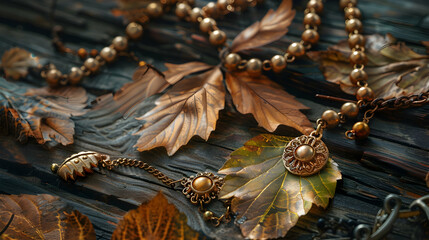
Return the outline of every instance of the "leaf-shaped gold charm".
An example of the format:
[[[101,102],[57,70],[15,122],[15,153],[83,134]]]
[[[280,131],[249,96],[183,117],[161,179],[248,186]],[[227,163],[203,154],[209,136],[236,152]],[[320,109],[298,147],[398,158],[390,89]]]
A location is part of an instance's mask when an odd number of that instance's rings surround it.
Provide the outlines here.
[[[261,21],[253,24],[240,33],[233,41],[231,47],[231,52],[237,52],[258,47],[263,46],[270,43],[278,40],[288,32],[288,27],[291,23],[295,15],[295,10],[292,10],[292,0],[283,0],[282,2],[276,11],[270,9]]]
[[[375,34],[366,37],[366,45],[365,49],[368,59],[368,63],[364,70],[368,75],[368,85],[374,92],[377,97],[386,98],[405,96],[429,91],[429,55],[420,55],[413,51],[402,43],[396,43],[396,39],[388,33],[385,37]],[[350,80],[349,75],[353,68],[349,61],[348,57],[351,51],[348,45],[347,41],[342,41],[337,45],[333,46],[326,51],[314,52],[309,52],[308,56],[315,61],[318,61],[327,81],[339,84],[342,90],[347,93],[354,95],[359,87],[353,85]]]
[[[51,168],[53,172],[57,173],[60,177],[67,181],[68,179],[75,180],[76,176],[84,177],[86,173],[92,173],[92,168],[97,167],[99,162],[103,160],[109,160],[110,156],[91,151],[85,151],[87,152],[82,152],[75,154],[64,160],[64,161],[61,165],[53,164]]]
[[[293,96],[282,90],[282,87],[270,80],[265,76],[260,76],[256,78],[251,77],[247,72],[238,72],[236,73],[226,73],[226,84],[230,93],[231,93],[234,103],[238,111],[243,114],[251,113],[262,127],[271,132],[275,131],[280,124],[292,127],[303,133],[308,133],[313,130],[312,125],[304,114],[300,112],[300,109],[308,109],[306,106],[295,100]]]
[[[284,168],[282,157],[284,147],[292,138],[284,137],[268,134],[262,134],[246,142],[244,146],[231,153],[230,158],[220,170],[219,173],[226,174],[225,183],[220,193],[220,198],[225,199],[232,198],[232,210],[238,214],[237,219],[243,235],[247,238],[258,239],[276,238],[285,236],[289,229],[295,225],[300,216],[307,214],[313,203],[326,209],[330,198],[334,197],[337,180],[341,179],[341,174],[335,162],[331,160],[319,173],[306,177],[302,177],[291,174]]]
[[[12,48],[4,53],[1,59],[1,66],[7,78],[11,78],[15,80],[26,76],[28,72],[28,68],[32,67],[36,67],[38,64],[38,60],[36,57],[32,57],[30,53],[24,49],[18,48]]]
[[[149,150],[156,147],[163,146],[166,148],[169,155],[173,154],[183,145],[187,144],[195,134],[206,140],[215,128],[219,110],[224,109],[225,95],[222,73],[218,67],[209,71],[183,80],[175,85],[156,101],[156,107],[137,119],[145,121],[144,127],[134,134],[141,135],[135,146],[141,151]]]

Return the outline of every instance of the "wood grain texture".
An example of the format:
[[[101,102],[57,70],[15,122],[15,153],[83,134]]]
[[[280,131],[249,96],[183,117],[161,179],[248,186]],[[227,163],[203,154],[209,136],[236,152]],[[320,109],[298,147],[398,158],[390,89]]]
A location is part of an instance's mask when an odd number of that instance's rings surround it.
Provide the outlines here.
[[[208,236],[223,239],[241,239],[240,231],[232,223],[216,228],[206,224],[197,210],[180,192],[171,191],[143,170],[121,167],[112,172],[100,171],[73,184],[66,183],[51,173],[49,168],[52,162],[59,162],[74,153],[85,150],[99,151],[118,156],[134,157],[146,161],[173,178],[179,178],[202,171],[217,171],[230,153],[251,138],[265,132],[250,115],[242,115],[234,109],[231,99],[227,100],[225,110],[220,111],[218,123],[208,142],[196,137],[170,158],[162,147],[141,153],[136,152],[129,135],[142,124],[133,118],[142,115],[153,108],[159,96],[155,95],[148,98],[134,115],[123,116],[119,113],[106,120],[100,120],[107,112],[99,111],[85,117],[75,118],[75,142],[72,146],[42,147],[31,140],[25,145],[15,141],[13,136],[0,136],[0,193],[17,194],[32,194],[47,193],[58,196],[90,218],[94,226],[98,239],[110,239],[115,225],[126,212],[149,200],[161,189],[170,202],[187,215],[190,226]],[[344,136],[344,131],[350,129],[350,124],[324,133],[324,140],[342,172],[343,180],[339,181],[336,195],[326,211],[313,206],[308,215],[300,219],[287,235],[287,239],[307,239],[315,233],[317,218],[333,216],[356,219],[363,223],[371,224],[386,195],[390,193],[400,194],[406,204],[429,191],[424,180],[429,168],[429,107],[393,112],[379,113],[371,122],[371,136],[367,141],[357,142],[347,140]],[[0,53],[14,46],[21,47],[41,57],[41,61],[53,62],[63,72],[81,62],[76,58],[55,53],[49,38],[51,24],[48,14],[51,1],[14,0],[0,2]],[[218,64],[218,54],[192,24],[177,21],[176,16],[168,15],[145,27],[144,39],[130,46],[141,59],[163,70],[165,62],[179,64],[191,61],[199,61],[214,65]],[[96,1],[88,0],[71,1],[59,1],[55,16],[56,22],[64,27],[63,36],[70,47],[101,48],[108,44],[112,37],[123,34],[123,19],[113,17],[108,11],[117,5],[113,0]],[[399,0],[361,0],[359,6],[364,15],[365,34],[382,34],[391,33],[421,55],[426,51],[419,41],[429,39],[427,20],[428,16],[426,2],[422,0],[409,1],[405,4]],[[283,74],[270,76],[310,109],[304,112],[313,123],[325,109],[338,109],[342,104],[314,98],[316,93],[349,98],[336,85],[326,82],[316,64],[303,58],[290,65]],[[101,74],[83,81],[82,85],[87,91],[91,101],[104,94],[118,91],[125,83],[131,83],[136,63],[121,57],[117,62],[101,69]],[[337,1],[327,1],[322,18],[323,23],[320,29],[321,40],[314,50],[324,50],[345,37],[343,12],[339,11]],[[265,5],[242,14],[228,16],[218,24],[231,38],[256,21],[261,20],[269,8],[277,9],[279,2],[268,0]],[[266,56],[279,53],[291,42],[299,40],[303,30],[302,21],[306,1],[294,1],[296,16],[289,28],[288,35],[266,48],[251,52],[252,56]],[[412,233],[413,227],[406,223],[396,224],[390,239],[404,239]],[[36,88],[45,85],[40,79],[30,76],[23,82]],[[296,131],[282,126],[275,133],[283,135],[300,135]],[[222,212],[223,204],[217,203],[209,207],[217,214]]]

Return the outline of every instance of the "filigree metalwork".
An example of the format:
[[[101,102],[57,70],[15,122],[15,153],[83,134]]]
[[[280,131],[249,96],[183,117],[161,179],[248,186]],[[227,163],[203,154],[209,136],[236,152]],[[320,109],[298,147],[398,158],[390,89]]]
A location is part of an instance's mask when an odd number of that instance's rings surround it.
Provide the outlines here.
[[[213,199],[217,198],[219,192],[224,182],[223,178],[208,172],[199,173],[195,176],[190,176],[189,178],[183,179],[181,183],[184,188],[182,191],[185,196],[190,199],[193,204],[208,204]]]

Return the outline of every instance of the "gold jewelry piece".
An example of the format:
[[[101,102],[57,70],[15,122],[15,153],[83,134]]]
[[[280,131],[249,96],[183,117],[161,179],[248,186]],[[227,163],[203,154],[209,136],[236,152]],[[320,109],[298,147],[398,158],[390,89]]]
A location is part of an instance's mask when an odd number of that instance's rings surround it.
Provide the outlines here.
[[[199,209],[203,214],[203,218],[207,221],[212,221],[216,227],[223,221],[229,222],[231,218],[230,214],[229,201],[225,202],[226,208],[226,212],[219,217],[214,216],[213,212],[206,210],[205,205],[209,204],[212,200],[216,199],[224,183],[224,179],[210,172],[199,173],[195,176],[186,177],[176,180],[170,178],[154,167],[140,160],[125,158],[120,158],[111,160],[111,156],[92,151],[85,151],[74,154],[64,160],[64,162],[59,165],[55,163],[51,165],[51,170],[63,179],[67,181],[75,181],[77,177],[84,177],[88,173],[92,173],[92,168],[101,167],[110,170],[118,166],[123,166],[136,167],[144,170],[151,174],[166,185],[176,190],[176,184],[180,184],[182,193],[188,198],[192,204],[199,205]]]

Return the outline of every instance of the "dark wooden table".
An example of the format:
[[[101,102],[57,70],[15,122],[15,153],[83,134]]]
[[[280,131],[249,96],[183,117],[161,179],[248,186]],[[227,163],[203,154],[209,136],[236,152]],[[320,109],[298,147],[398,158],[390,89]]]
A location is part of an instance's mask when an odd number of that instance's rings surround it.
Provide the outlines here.
[[[225,110],[221,111],[216,130],[207,142],[195,137],[172,157],[168,157],[165,150],[161,148],[141,153],[134,151],[131,133],[139,129],[139,124],[131,115],[127,118],[117,116],[109,122],[103,122],[95,116],[76,118],[75,144],[68,146],[40,146],[32,139],[26,144],[19,143],[10,135],[0,137],[0,194],[33,194],[46,193],[59,196],[73,207],[89,217],[94,225],[98,239],[109,239],[117,223],[127,211],[152,198],[159,190],[163,191],[170,201],[188,216],[189,225],[211,238],[228,239],[241,238],[239,229],[232,224],[215,228],[205,224],[196,207],[190,204],[181,194],[165,187],[150,175],[138,169],[120,168],[112,172],[98,172],[73,184],[66,183],[50,172],[51,163],[60,161],[72,153],[84,150],[95,150],[118,156],[136,157],[152,164],[171,177],[179,178],[201,171],[217,171],[231,152],[252,137],[264,132],[250,115],[241,115],[233,108],[228,98]],[[362,223],[372,224],[385,196],[391,193],[400,194],[405,206],[415,198],[429,193],[424,179],[429,169],[429,106],[419,108],[378,114],[371,122],[372,131],[369,140],[359,143],[345,139],[344,132],[349,125],[326,132],[324,138],[343,174],[343,179],[339,182],[336,195],[327,210],[313,207],[309,215],[302,218],[286,237],[290,239],[308,239],[317,232],[316,222],[321,217],[338,217],[357,220]],[[23,48],[55,64],[64,71],[80,63],[76,58],[59,54],[52,49],[50,36],[51,22],[49,11],[51,0],[0,0],[0,53],[14,46]],[[123,33],[123,20],[112,16],[109,10],[117,5],[113,0],[79,0],[73,1],[59,0],[54,21],[64,27],[63,37],[69,46],[101,49],[112,37]],[[137,56],[163,70],[163,62],[183,63],[194,59],[215,64],[218,60],[216,50],[192,43],[191,36],[199,33],[194,25],[178,21],[174,15],[168,15],[146,27],[144,39],[133,46]],[[426,52],[420,41],[429,39],[429,8],[426,0],[403,1],[399,0],[363,0],[358,3],[364,15],[365,34],[391,33],[419,53]],[[327,108],[339,108],[341,104],[315,98],[316,93],[349,98],[338,87],[325,81],[316,64],[308,60],[299,60],[280,76],[271,76],[311,109],[305,112],[312,122]],[[135,63],[125,58],[107,68],[103,68],[100,74],[83,82],[82,86],[87,90],[91,101],[103,94],[117,91],[123,84],[129,82],[136,67]],[[320,43],[315,49],[322,50],[346,38],[343,16],[336,1],[328,0],[325,5]],[[262,17],[268,8],[276,8],[279,1],[271,0],[261,7],[238,15],[229,15],[218,23],[231,38],[244,28]],[[287,43],[298,39],[303,29],[301,22],[306,1],[293,1],[297,12],[288,34],[282,40],[272,45],[272,51],[285,48]],[[388,239],[408,239],[415,227],[403,221],[397,224]],[[281,126],[275,133],[283,135],[298,135],[296,131]],[[43,81],[31,78],[22,82],[37,87],[44,85]],[[141,114],[152,106],[149,100],[134,114]],[[214,204],[214,212],[222,212],[222,204]]]

